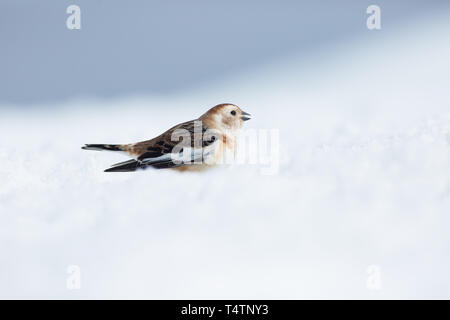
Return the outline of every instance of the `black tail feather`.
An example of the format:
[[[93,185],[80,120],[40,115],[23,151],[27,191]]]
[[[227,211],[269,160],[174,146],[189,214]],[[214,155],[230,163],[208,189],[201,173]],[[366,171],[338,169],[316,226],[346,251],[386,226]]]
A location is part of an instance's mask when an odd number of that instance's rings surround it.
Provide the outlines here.
[[[94,150],[101,151],[105,150],[110,151],[123,151],[123,148],[122,150],[121,145],[113,144],[84,144],[86,145],[82,147],[82,149],[87,150]]]

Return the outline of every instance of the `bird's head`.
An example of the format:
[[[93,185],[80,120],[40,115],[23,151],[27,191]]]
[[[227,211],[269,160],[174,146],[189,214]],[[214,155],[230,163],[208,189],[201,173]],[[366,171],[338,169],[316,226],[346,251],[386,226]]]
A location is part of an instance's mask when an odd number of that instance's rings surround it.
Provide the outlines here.
[[[250,120],[250,114],[241,110],[238,106],[231,104],[226,103],[217,105],[206,112],[201,118],[205,120],[208,119],[208,121],[213,121],[215,125],[228,130],[236,130],[241,128],[244,121]]]

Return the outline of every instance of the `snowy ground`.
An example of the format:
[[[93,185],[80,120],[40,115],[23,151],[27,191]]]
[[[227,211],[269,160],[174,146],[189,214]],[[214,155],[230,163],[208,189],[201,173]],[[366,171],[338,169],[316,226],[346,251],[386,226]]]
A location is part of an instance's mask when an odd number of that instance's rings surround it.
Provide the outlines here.
[[[411,24],[395,31],[381,30],[382,37],[369,32],[367,37],[322,50],[305,62],[289,56],[284,61],[256,70],[250,70],[198,90],[168,97],[132,97],[114,101],[69,101],[57,109],[42,107],[19,111],[3,106],[0,126],[0,298],[408,298],[450,298],[450,234],[450,69],[449,20],[443,17],[431,23]],[[152,137],[176,123],[196,117],[218,102],[235,102],[254,115],[247,127],[280,130],[280,167],[277,175],[262,175],[258,165],[219,168],[203,174],[180,174],[176,172],[150,170],[134,173],[105,174],[103,169],[124,158],[117,154],[81,151],[83,143],[131,142]],[[81,271],[81,290],[67,290],[68,265],[78,265]],[[373,264],[381,269],[381,287],[377,290],[367,288],[368,269]]]

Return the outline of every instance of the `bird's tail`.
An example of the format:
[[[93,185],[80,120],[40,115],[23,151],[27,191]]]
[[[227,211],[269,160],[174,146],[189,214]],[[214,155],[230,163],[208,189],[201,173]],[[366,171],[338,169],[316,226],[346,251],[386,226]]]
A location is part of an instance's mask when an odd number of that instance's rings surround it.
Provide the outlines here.
[[[82,149],[86,150],[109,151],[124,151],[123,146],[124,145],[112,144],[84,144],[86,145],[82,147]]]

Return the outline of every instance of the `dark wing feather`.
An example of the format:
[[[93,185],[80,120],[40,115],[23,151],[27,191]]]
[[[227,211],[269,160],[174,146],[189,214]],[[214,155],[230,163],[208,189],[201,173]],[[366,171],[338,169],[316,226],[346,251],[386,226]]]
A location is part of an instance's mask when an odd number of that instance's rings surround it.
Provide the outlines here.
[[[127,161],[122,163],[124,164],[119,163],[114,165],[110,168],[105,170],[105,172],[129,172],[134,171],[141,167],[141,165],[139,161],[134,160],[131,160]]]
[[[171,157],[171,154],[174,147],[180,143],[180,141],[172,141],[172,133],[177,129],[184,129],[188,131],[191,136],[191,148],[194,148],[195,141],[194,140],[194,121],[188,121],[172,128],[163,134],[151,140],[138,143],[135,146],[135,152],[141,155],[135,160],[130,160],[116,164],[104,172],[121,172],[134,171],[138,169],[144,169],[150,166],[158,169],[178,167],[186,164],[184,163],[174,162]],[[201,147],[207,147],[219,140],[219,133],[214,133],[210,134],[203,139],[203,135],[209,129],[203,126],[202,131]],[[194,161],[201,160],[198,155],[192,154],[189,161]]]
[[[139,169],[145,169],[150,166],[157,169],[170,168],[177,167],[183,165],[183,163],[179,164],[174,163],[172,160],[148,161],[146,158],[145,162],[138,160],[130,160],[123,163],[119,163],[114,165],[110,168],[105,170],[105,172],[128,172],[135,171]]]

